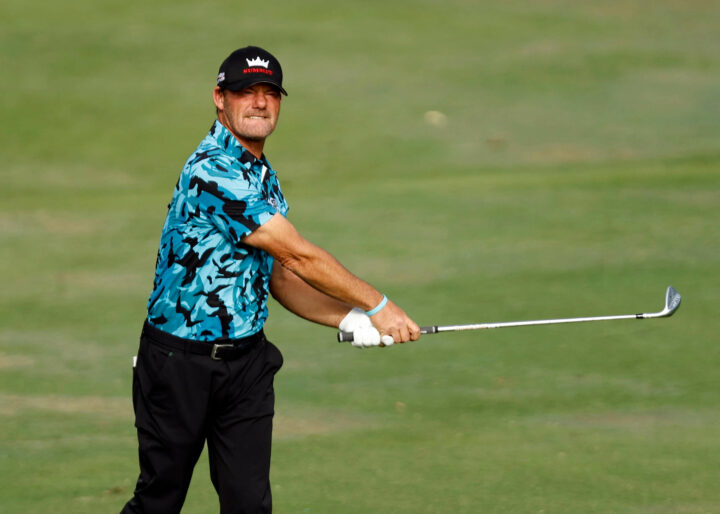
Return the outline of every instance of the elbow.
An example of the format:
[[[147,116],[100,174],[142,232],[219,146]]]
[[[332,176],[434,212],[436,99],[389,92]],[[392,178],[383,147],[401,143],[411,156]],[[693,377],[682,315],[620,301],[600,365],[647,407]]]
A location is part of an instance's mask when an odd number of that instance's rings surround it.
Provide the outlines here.
[[[275,256],[275,260],[284,268],[295,273],[295,269],[299,266],[301,260],[298,256],[288,253],[283,253]]]
[[[274,255],[275,259],[286,269],[290,271],[294,274],[302,278],[308,276],[318,260],[320,251],[318,247],[306,241],[302,241],[301,243],[284,248]]]
[[[309,256],[292,253],[285,253],[275,256],[275,258],[282,267],[298,276],[303,276],[305,268],[306,270],[310,261]]]

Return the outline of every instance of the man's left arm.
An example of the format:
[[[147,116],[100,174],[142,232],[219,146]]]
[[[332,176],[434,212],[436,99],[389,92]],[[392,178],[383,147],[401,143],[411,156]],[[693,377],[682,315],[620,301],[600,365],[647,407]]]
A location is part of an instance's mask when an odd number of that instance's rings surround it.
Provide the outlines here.
[[[313,322],[332,327],[338,327],[340,323],[351,310],[352,306],[315,289],[277,261],[273,265],[273,270],[270,282],[270,292],[275,299],[288,310],[301,317]]]
[[[377,346],[388,346],[393,344],[393,338],[388,335],[381,335],[373,325],[369,316],[362,310],[330,296],[314,288],[277,261],[274,263],[270,283],[270,291],[274,298],[287,309],[297,315],[310,321],[329,326],[338,328],[342,331],[353,333],[352,347],[363,348]]]

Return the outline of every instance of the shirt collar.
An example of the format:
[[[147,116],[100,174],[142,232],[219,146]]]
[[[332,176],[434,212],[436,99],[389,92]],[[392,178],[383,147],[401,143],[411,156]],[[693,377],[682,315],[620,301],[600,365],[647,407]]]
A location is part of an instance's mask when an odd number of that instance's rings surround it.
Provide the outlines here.
[[[209,134],[222,149],[230,155],[236,158],[247,168],[253,167],[254,165],[265,166],[269,169],[271,168],[264,154],[258,159],[252,153],[242,146],[232,133],[221,123],[217,120],[215,120],[210,130]]]

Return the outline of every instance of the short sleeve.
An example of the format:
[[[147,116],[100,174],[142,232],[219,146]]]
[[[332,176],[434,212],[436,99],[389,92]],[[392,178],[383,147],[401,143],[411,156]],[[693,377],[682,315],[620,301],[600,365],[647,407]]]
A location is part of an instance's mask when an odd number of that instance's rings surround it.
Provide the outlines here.
[[[193,215],[193,209],[196,215],[206,215],[233,245],[238,245],[242,239],[271,219],[278,211],[265,197],[248,170],[235,171],[216,159],[208,159],[192,167],[188,189],[188,206],[191,210],[189,216]]]

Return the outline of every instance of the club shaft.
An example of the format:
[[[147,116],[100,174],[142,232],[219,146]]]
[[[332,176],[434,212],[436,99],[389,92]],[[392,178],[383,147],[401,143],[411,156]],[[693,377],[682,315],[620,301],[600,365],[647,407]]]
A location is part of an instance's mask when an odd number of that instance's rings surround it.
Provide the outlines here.
[[[543,325],[586,322],[619,320],[628,319],[644,319],[658,317],[662,313],[642,313],[640,314],[589,317],[535,320],[473,324],[456,325],[436,326],[424,326],[420,327],[421,334],[433,334],[442,332],[463,331],[526,326]],[[338,332],[338,342],[349,342],[353,340],[353,336],[352,332]]]
[[[512,327],[555,324],[600,321],[604,321],[628,319],[641,319],[645,316],[642,314],[634,314],[630,315],[605,316],[593,317],[569,318],[506,322],[458,325],[438,326],[437,332],[472,330]],[[426,333],[435,333],[430,331]]]

